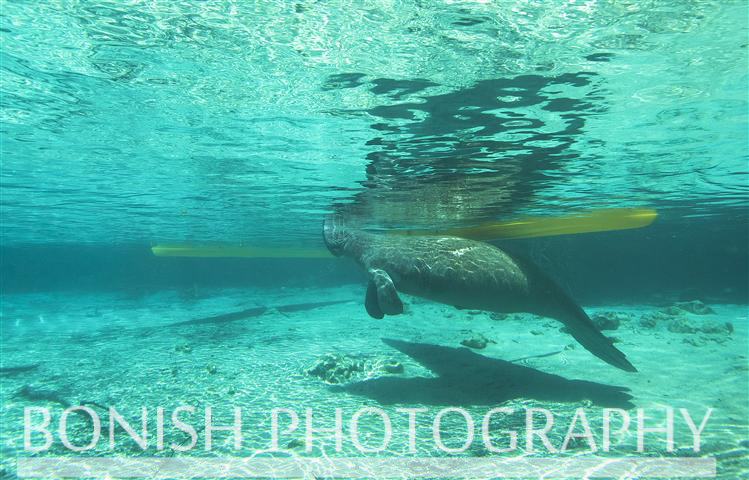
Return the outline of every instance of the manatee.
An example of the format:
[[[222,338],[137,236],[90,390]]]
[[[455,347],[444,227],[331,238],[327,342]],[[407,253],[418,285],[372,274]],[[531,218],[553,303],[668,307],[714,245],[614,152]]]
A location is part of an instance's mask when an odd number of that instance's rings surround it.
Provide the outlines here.
[[[525,312],[556,319],[565,325],[569,333],[591,353],[611,365],[629,372],[638,371],[615,346],[610,339],[604,336],[584,311],[562,288],[530,261],[508,253],[493,245],[463,238],[444,236],[402,236],[377,234],[349,228],[340,216],[332,215],[325,218],[323,225],[323,238],[327,248],[333,255],[351,257],[366,271],[369,278],[365,298],[365,308],[370,316],[377,319],[403,313],[403,304],[397,292],[416,296],[463,309],[474,309],[505,313]]]

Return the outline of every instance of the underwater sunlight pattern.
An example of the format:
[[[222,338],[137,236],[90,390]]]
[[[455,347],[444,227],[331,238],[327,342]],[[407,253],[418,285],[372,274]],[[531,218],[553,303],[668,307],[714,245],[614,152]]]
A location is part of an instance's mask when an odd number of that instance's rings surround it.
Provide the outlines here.
[[[137,477],[474,478],[749,478],[749,2],[745,0],[331,0],[131,0],[0,0],[0,465],[3,478]]]

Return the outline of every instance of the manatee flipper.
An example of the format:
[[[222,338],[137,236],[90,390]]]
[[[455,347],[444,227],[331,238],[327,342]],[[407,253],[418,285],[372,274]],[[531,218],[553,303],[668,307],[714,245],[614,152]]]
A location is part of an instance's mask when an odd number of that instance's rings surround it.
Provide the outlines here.
[[[368,272],[370,279],[367,290],[365,302],[365,306],[370,316],[380,319],[385,315],[397,315],[403,313],[403,304],[399,297],[393,281],[385,270],[371,268]]]
[[[381,319],[385,316],[380,308],[377,296],[377,289],[373,281],[371,279],[368,283],[365,299],[365,307],[368,314],[372,317],[376,319]]]

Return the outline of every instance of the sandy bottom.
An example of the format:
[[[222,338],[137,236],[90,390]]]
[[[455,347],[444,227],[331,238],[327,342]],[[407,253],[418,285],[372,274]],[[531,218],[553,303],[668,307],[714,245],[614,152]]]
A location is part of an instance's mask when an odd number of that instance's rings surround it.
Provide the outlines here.
[[[603,408],[624,409],[633,419],[626,433],[610,434],[610,451],[593,453],[587,438],[571,438],[564,453],[550,452],[536,436],[533,456],[660,456],[717,458],[718,478],[748,478],[749,416],[747,305],[709,305],[713,312],[700,314],[648,305],[620,305],[585,309],[588,313],[618,318],[618,328],[606,332],[639,370],[636,374],[619,371],[588,353],[553,320],[521,314],[505,316],[462,310],[409,298],[405,315],[377,320],[368,317],[362,304],[363,286],[322,290],[228,290],[200,292],[200,296],[170,292],[138,297],[103,294],[6,295],[2,297],[2,430],[0,434],[4,477],[15,477],[17,456],[348,456],[375,455],[456,456],[525,455],[527,408],[549,409],[554,424],[547,434],[551,446],[560,449],[577,409],[583,407],[597,449],[603,446]],[[94,448],[74,453],[62,443],[57,427],[64,407],[86,405],[99,415],[103,434]],[[393,433],[384,451],[363,454],[351,440],[349,423],[356,410],[373,406],[387,413]],[[476,437],[462,453],[447,453],[435,444],[433,428],[436,415],[446,407],[460,407],[473,418]],[[52,446],[39,453],[24,451],[24,407],[46,407],[51,413]],[[214,425],[231,425],[234,405],[242,408],[242,443],[236,451],[231,433],[214,431],[211,451],[205,450],[204,407],[211,406]],[[466,441],[466,419],[456,410],[441,417],[440,439],[447,448],[460,448]],[[112,451],[109,442],[110,405],[140,433],[142,407],[147,407],[148,442],[145,451],[120,427],[115,428]],[[290,408],[299,415],[299,428],[279,437],[279,450],[271,453],[271,409]],[[310,451],[305,451],[305,411],[311,409],[314,427],[333,427],[335,408],[342,408],[343,441],[338,453],[332,432],[315,433]],[[382,418],[370,412],[359,416],[358,437],[364,446],[377,447],[384,439]],[[518,431],[517,449],[506,453],[492,453],[481,439],[481,422],[487,412],[494,407],[512,408],[514,413],[493,415],[488,425],[494,447],[510,447],[507,430]],[[79,411],[68,415],[67,433],[70,443],[81,446],[91,442],[93,426],[89,416]],[[642,454],[637,452],[637,409],[641,409],[646,429],[665,426],[668,408],[673,408],[673,451],[668,451],[665,433],[645,433]],[[195,406],[195,412],[181,411],[179,418],[197,429],[198,442],[191,450],[178,452],[170,444],[190,445],[190,436],[171,424],[171,411],[182,405]],[[272,307],[249,318],[224,318],[177,326],[172,324],[261,306]],[[685,409],[698,428],[709,407],[713,409],[700,436],[700,452],[694,452],[692,432],[680,409]],[[156,449],[156,406],[164,407],[164,450]],[[408,415],[396,409],[426,408],[415,416],[414,450],[409,449]],[[289,308],[283,306],[326,301],[342,301],[328,306]],[[611,413],[612,432],[622,426],[621,412]],[[38,432],[29,437],[33,445],[43,445],[44,436]],[[543,412],[533,417],[536,428],[544,426]],[[281,431],[289,425],[290,415],[280,416]],[[39,424],[43,415],[34,412],[31,423]],[[578,417],[574,432],[585,430]]]

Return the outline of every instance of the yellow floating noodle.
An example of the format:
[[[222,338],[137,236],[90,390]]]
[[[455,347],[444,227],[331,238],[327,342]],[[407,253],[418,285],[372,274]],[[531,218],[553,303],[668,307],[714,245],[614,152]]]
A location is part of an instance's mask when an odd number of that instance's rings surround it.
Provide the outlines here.
[[[198,257],[215,258],[228,257],[239,258],[243,257],[250,258],[327,258],[332,256],[327,250],[318,248],[290,247],[265,247],[222,245],[158,245],[151,248],[152,253],[156,256],[171,257]]]
[[[388,234],[402,236],[452,236],[485,241],[502,239],[527,238],[620,230],[640,228],[650,225],[657,216],[656,210],[641,208],[602,209],[600,210],[562,217],[532,217],[504,222],[490,222],[479,226],[438,230],[392,230]],[[157,256],[218,258],[222,257],[245,258],[327,258],[332,256],[327,250],[319,248],[291,247],[271,247],[216,245],[205,246],[185,245],[158,245],[151,248],[153,254]]]
[[[504,222],[490,222],[479,226],[438,230],[396,230],[388,233],[395,235],[440,236],[453,236],[485,241],[490,240],[539,237],[641,228],[650,225],[657,216],[656,211],[651,209],[638,208],[622,208],[618,209],[606,209],[562,217],[532,217]]]

